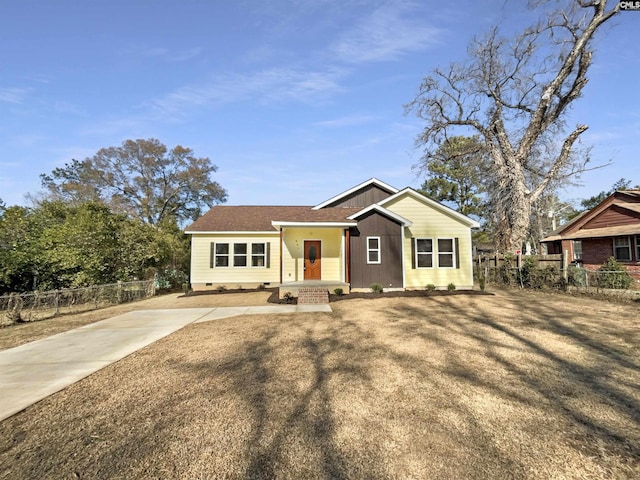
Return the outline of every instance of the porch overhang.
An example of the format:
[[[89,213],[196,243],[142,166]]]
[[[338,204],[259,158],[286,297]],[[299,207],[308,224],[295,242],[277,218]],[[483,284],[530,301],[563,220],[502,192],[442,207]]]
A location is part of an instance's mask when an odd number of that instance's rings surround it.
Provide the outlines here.
[[[357,222],[354,221],[350,222],[302,222],[280,221],[272,221],[271,223],[274,228],[306,228],[310,227],[319,228],[347,228],[352,227],[357,225]]]

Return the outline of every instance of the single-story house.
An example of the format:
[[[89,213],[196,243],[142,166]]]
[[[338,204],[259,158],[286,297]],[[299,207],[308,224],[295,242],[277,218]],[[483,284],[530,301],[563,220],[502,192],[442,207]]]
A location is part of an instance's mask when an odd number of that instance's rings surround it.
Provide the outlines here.
[[[640,190],[626,190],[613,193],[594,208],[585,212],[557,229],[540,242],[545,245],[549,254],[568,252],[569,259],[589,269],[596,270],[609,258],[613,256],[617,260],[624,265],[627,270],[636,280],[640,280]]]
[[[428,283],[444,289],[453,282],[457,289],[471,289],[473,285],[471,229],[479,226],[477,222],[409,188],[399,190],[377,179],[373,178],[314,206],[215,206],[184,231],[191,236],[191,286],[193,290],[225,288],[290,287],[294,293],[296,286],[325,286],[331,291],[339,286],[346,293],[355,290],[368,291],[371,283],[378,283],[385,289],[423,289]]]

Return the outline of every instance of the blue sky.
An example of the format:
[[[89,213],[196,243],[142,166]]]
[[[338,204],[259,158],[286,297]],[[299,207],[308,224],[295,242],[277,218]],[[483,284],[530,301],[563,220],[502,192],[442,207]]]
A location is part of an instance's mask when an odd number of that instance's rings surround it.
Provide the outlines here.
[[[156,137],[170,148],[178,144],[193,148],[196,155],[210,158],[219,168],[216,179],[229,192],[228,204],[316,204],[372,176],[397,187],[418,186],[423,182],[411,168],[420,158],[413,141],[423,125],[416,117],[404,114],[403,106],[414,98],[421,80],[432,68],[465,58],[468,41],[503,18],[514,28],[532,19],[520,0],[409,1],[345,0],[130,0],[90,1],[0,0],[0,197],[7,204],[25,204],[24,194],[40,191],[40,175],[75,159],[84,159],[103,147],[120,145],[123,140]],[[614,24],[600,32],[589,84],[571,112],[569,126],[578,122],[590,125],[583,143],[593,145],[594,162],[613,161],[611,166],[583,176],[583,186],[562,191],[561,198],[585,198],[607,189],[621,176],[640,184],[638,157],[640,150],[640,12],[621,12]]]

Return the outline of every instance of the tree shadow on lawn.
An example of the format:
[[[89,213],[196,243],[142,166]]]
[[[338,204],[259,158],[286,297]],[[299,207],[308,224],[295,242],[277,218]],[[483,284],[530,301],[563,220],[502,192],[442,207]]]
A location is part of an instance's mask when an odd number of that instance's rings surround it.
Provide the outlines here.
[[[598,312],[587,310],[578,317],[570,310],[534,302],[529,295],[505,297],[437,297],[429,299],[359,300],[335,304],[333,314],[302,314],[291,317],[244,317],[190,326],[72,386],[0,425],[0,478],[85,477],[89,478],[208,477],[245,478],[508,478],[580,476],[626,476],[639,465],[638,360],[638,322],[613,326],[598,321]]]
[[[401,352],[381,341],[381,335],[367,328],[366,319],[372,312],[365,312],[364,323],[337,312],[331,315],[308,316],[303,320],[285,321],[279,330],[271,330],[258,340],[249,342],[237,353],[223,362],[184,363],[178,367],[200,379],[228,377],[230,394],[241,399],[236,407],[249,413],[251,427],[244,448],[247,466],[242,478],[272,478],[283,474],[295,478],[388,478],[421,477],[440,474],[449,477],[503,477],[525,472],[517,458],[511,458],[492,445],[482,425],[451,397],[451,391],[440,389],[435,368],[422,358]],[[457,426],[450,423],[450,417],[455,417]]]
[[[563,426],[570,434],[565,438],[573,442],[576,449],[587,455],[603,458],[619,457],[619,467],[627,467],[636,471],[640,466],[640,367],[637,357],[640,341],[637,318],[602,320],[597,311],[597,303],[589,303],[580,313],[568,307],[560,310],[554,302],[541,302],[539,297],[523,294],[508,295],[507,315],[501,316],[492,311],[490,302],[472,304],[443,299],[441,305],[397,306],[387,314],[413,319],[396,324],[397,338],[403,340],[418,337],[427,344],[435,344],[446,356],[441,365],[441,373],[458,378],[463,383],[522,406],[539,408],[542,415],[551,415],[562,420]],[[506,307],[495,303],[496,310]]]

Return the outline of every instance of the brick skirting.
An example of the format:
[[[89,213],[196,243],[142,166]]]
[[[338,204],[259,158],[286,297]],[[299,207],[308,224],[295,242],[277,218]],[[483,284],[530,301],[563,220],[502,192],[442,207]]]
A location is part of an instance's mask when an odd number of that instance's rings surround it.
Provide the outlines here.
[[[318,287],[304,287],[298,289],[298,304],[329,304],[329,293],[326,288]]]

